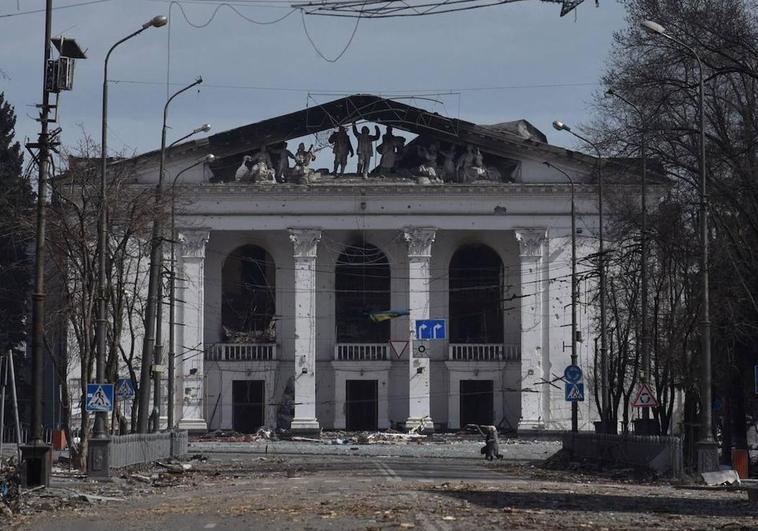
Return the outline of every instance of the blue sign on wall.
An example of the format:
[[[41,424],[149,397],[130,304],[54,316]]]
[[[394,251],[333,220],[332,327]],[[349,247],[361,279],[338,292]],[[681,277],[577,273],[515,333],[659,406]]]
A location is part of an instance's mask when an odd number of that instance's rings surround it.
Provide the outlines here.
[[[446,337],[446,323],[444,319],[427,319],[423,320],[416,320],[415,324],[416,330],[416,339],[423,340],[444,340]]]
[[[565,383],[565,401],[569,402],[573,402],[584,401],[584,387],[583,383]]]
[[[86,411],[91,412],[112,412],[113,408],[113,396],[114,388],[113,384],[104,384],[93,383],[87,384],[86,401]]]

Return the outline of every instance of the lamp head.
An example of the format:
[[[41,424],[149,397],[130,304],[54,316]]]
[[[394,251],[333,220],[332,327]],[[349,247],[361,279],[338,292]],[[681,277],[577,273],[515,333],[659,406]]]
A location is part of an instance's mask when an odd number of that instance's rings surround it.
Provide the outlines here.
[[[168,23],[167,16],[156,16],[151,19],[143,24],[142,27],[144,29],[151,27],[156,27],[156,28],[164,26]]]
[[[559,131],[563,130],[568,131],[570,132],[571,130],[569,126],[562,122],[557,120],[554,120],[552,124],[555,129]]]
[[[205,158],[205,162],[209,164],[214,162],[216,158],[215,155],[211,154],[208,154]]]
[[[193,133],[196,133],[207,132],[211,130],[211,125],[207,123],[206,123],[193,130]]]
[[[641,22],[641,26],[650,33],[657,34],[664,36],[667,36],[665,28],[661,25],[653,21],[648,20],[644,20]]]
[[[614,90],[609,88],[605,93],[606,96],[614,96],[617,94],[613,91]]]
[[[195,84],[200,84],[204,81],[203,80],[202,76],[198,76],[196,79]]]

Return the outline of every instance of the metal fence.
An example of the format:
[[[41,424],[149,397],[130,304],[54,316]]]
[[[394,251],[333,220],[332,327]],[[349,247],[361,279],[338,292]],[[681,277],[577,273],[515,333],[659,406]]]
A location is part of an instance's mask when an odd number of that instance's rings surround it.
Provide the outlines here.
[[[109,448],[110,464],[111,468],[119,468],[132,465],[148,463],[158,460],[186,455],[188,451],[188,431],[174,431],[170,432],[143,434],[132,434],[117,436],[112,436]]]
[[[592,460],[614,465],[641,467],[649,469],[678,478],[683,475],[683,454],[682,441],[679,437],[667,436],[652,436],[601,434],[582,432],[577,433],[569,432],[563,432],[563,448],[569,450],[575,458]]]
[[[18,440],[17,438],[15,425],[6,425],[3,430],[2,442],[5,443],[15,444]],[[22,426],[21,431],[21,440],[22,444],[26,444],[28,442],[31,431],[30,429]],[[47,444],[51,444],[52,438],[53,430],[49,429],[43,429],[43,439]]]

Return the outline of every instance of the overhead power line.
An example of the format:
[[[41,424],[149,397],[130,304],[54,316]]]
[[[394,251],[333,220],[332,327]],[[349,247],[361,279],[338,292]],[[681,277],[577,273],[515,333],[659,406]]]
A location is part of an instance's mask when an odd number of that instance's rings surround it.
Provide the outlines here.
[[[292,7],[302,10],[304,14],[311,15],[362,18],[382,18],[423,16],[471,10],[511,3],[523,0],[313,0],[311,1],[295,1],[291,3]],[[540,0],[545,2],[562,4],[560,16],[565,16],[585,0]]]
[[[87,0],[89,1],[78,2],[76,3],[58,6],[55,6],[51,9],[58,10],[70,8],[90,5],[103,3],[113,1],[111,0]],[[17,16],[41,13],[45,13],[45,8],[33,9],[35,10],[19,11],[12,13],[0,14],[0,18],[8,18]]]

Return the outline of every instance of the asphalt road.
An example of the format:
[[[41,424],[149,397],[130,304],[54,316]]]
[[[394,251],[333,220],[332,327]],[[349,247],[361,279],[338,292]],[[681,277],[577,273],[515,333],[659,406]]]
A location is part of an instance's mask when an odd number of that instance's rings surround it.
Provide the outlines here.
[[[543,470],[518,462],[487,463],[483,460],[362,456],[261,456],[257,454],[228,452],[209,455],[208,463],[194,463],[194,470],[181,475],[180,485],[144,495],[39,514],[18,522],[18,528],[45,531],[185,530],[196,529],[244,530],[337,529],[341,530],[418,529],[433,531],[504,529],[569,529],[584,528],[640,530],[654,527],[665,529],[758,528],[758,504],[748,503],[744,494],[677,490],[666,484],[643,484]]]

